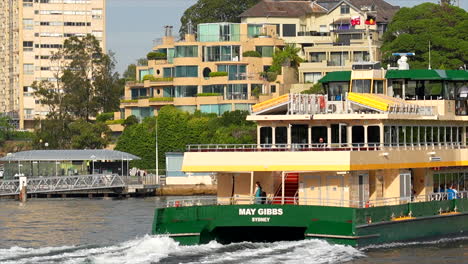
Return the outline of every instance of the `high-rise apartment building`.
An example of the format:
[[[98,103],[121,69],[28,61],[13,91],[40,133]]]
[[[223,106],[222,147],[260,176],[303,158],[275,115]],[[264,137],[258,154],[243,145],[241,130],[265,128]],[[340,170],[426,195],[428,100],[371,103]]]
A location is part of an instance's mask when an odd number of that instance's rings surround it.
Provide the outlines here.
[[[0,113],[9,115],[15,121],[20,129],[33,129],[34,119],[43,117],[48,114],[48,109],[40,104],[39,100],[34,97],[31,86],[34,81],[48,80],[55,83],[59,65],[52,65],[50,58],[51,54],[63,46],[64,40],[73,36],[84,36],[88,34],[94,35],[101,43],[104,51],[106,46],[105,37],[105,0],[1,0],[0,8]]]

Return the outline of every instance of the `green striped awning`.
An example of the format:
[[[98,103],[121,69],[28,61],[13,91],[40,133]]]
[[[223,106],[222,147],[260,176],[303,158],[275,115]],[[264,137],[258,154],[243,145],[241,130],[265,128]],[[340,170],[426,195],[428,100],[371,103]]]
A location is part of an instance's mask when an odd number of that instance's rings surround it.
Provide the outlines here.
[[[413,69],[411,70],[388,70],[385,77],[388,79],[399,79],[420,80],[468,80],[468,72],[463,70],[440,70],[418,69]]]
[[[330,72],[326,74],[323,78],[319,80],[320,83],[337,82],[349,82],[351,78],[351,71],[337,71],[333,72]]]

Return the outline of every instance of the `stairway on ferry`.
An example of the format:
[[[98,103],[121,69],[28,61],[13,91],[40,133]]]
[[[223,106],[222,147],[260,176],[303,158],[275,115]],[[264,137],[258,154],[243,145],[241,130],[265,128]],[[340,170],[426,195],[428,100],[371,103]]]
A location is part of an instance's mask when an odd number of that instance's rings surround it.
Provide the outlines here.
[[[284,204],[295,204],[296,195],[298,190],[299,174],[300,173],[286,173],[285,177],[284,186],[284,194],[285,198],[284,200]],[[277,190],[273,199],[272,204],[282,204],[282,186],[281,183],[279,187]]]

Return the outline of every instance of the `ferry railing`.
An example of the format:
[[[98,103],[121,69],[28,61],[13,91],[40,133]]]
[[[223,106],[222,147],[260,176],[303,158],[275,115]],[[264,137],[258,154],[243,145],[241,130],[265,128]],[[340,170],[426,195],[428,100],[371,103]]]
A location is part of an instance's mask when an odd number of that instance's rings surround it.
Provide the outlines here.
[[[251,197],[247,196],[241,197],[207,197],[185,198],[174,198],[167,201],[166,207],[188,207],[192,206],[227,205],[241,205],[264,204],[268,204],[279,205],[286,204],[301,205],[343,207],[362,208],[386,206],[413,203],[447,200],[450,198],[448,193],[432,193],[427,195],[396,197],[384,198],[365,200],[338,199],[322,198],[315,198],[296,196],[283,198],[278,196],[270,197]],[[462,191],[457,193],[457,199],[468,199],[468,191]]]
[[[354,143],[350,144],[346,143],[318,143],[308,144],[304,143],[296,144],[203,144],[187,145],[187,152],[263,152],[286,151],[369,151],[392,150],[418,150],[441,149],[463,149],[467,146],[460,142],[433,143],[429,142],[427,143],[410,143],[406,144],[400,143]]]

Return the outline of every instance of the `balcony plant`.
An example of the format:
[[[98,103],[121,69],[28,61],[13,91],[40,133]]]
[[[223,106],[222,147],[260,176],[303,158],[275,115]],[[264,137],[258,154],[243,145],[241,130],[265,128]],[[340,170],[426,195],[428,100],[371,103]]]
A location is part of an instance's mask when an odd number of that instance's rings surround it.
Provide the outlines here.
[[[221,96],[221,94],[219,93],[199,93],[198,92],[197,97],[210,96]]]
[[[209,75],[209,77],[217,77],[228,76],[228,73],[226,72],[210,72]]]
[[[122,103],[137,103],[138,101],[138,99],[124,99],[119,101]]]
[[[165,60],[167,59],[167,55],[165,53],[157,52],[149,52],[147,55],[147,59],[150,60]]]
[[[258,58],[262,57],[260,53],[257,51],[251,50],[253,51],[247,51],[243,52],[243,57],[258,57]]]
[[[147,80],[151,81],[155,81],[156,79],[153,75],[147,74],[149,75],[144,75],[143,77],[143,81],[147,81]]]
[[[154,98],[150,98],[149,101],[150,102],[171,102],[175,99],[172,97],[152,97]]]
[[[118,119],[116,120],[109,120],[105,121],[105,124],[110,125],[115,125],[119,124],[121,125],[123,124],[125,120],[123,119]]]

